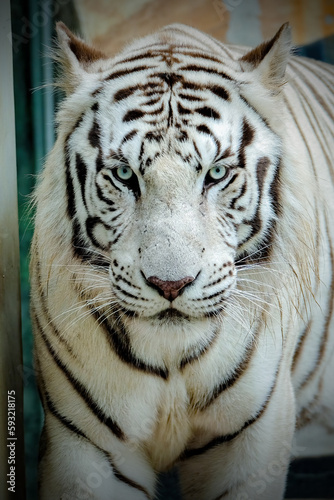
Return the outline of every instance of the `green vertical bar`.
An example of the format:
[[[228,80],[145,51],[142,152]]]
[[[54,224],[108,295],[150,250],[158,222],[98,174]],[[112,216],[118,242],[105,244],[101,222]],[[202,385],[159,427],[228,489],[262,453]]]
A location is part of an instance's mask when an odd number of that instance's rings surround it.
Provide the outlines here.
[[[18,369],[22,362],[21,319],[20,308],[20,278],[17,191],[15,128],[14,93],[13,84],[13,62],[12,58],[10,0],[3,0],[0,4],[0,56],[1,78],[0,107],[0,125],[1,129],[0,140],[0,354],[1,358],[0,367],[0,445],[0,500],[24,500],[25,495],[23,412],[23,384]]]
[[[46,155],[52,148],[54,143],[54,113],[55,109],[53,83],[53,61],[48,57],[44,57],[42,68],[43,83],[47,85],[45,89],[43,89],[43,105],[44,127],[44,150]],[[53,1],[51,0],[43,0],[43,10],[45,21],[42,28],[42,44],[44,49],[50,52],[47,48],[51,47],[52,41],[52,36],[54,25],[54,20],[52,15],[48,15],[53,11],[52,7]]]
[[[44,118],[42,89],[39,88],[43,85],[42,58],[42,40],[41,21],[39,18],[38,12],[39,8],[37,0],[29,0],[29,21],[33,35],[30,41],[31,80],[32,82],[32,112],[33,120],[32,119],[33,132],[35,164],[35,172],[39,172],[42,166],[45,154],[45,139]]]

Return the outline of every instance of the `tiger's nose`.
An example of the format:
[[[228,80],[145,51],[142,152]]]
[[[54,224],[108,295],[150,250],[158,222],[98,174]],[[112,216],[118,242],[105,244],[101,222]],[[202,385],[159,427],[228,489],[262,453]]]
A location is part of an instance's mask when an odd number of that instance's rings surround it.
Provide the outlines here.
[[[158,290],[158,291],[163,297],[171,302],[184,290],[184,288],[195,280],[195,278],[190,276],[185,277],[180,280],[176,281],[165,281],[155,276],[147,277],[147,280],[152,286]]]

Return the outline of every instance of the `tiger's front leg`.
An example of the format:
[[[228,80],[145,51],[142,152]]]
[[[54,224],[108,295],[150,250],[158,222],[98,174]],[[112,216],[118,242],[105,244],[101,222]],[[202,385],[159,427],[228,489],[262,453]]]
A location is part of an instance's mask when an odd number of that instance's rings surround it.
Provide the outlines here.
[[[260,412],[254,415],[245,423],[244,427],[229,435],[219,436],[200,448],[192,448],[186,451],[180,465],[180,475],[184,498],[188,500],[280,500],[284,498],[286,478],[291,452],[293,435],[295,424],[294,397],[290,381],[285,378],[278,382],[271,396]]]
[[[47,412],[41,443],[40,475],[39,496],[40,500],[145,500],[154,498],[155,480],[154,472],[137,450],[130,446],[128,449],[124,446],[110,453],[93,444],[84,436],[77,433],[75,427],[67,422],[63,422]]]

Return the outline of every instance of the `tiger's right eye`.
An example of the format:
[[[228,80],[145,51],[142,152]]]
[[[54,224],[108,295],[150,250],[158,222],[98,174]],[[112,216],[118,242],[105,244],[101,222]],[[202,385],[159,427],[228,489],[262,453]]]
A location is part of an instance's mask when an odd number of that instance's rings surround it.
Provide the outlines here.
[[[210,169],[209,172],[209,178],[214,182],[216,182],[222,179],[226,174],[226,169],[225,167],[220,165],[221,166],[216,166]]]
[[[136,198],[138,199],[140,195],[140,190],[138,178],[134,171],[129,166],[125,165],[121,165],[112,169],[112,173],[113,177],[124,185],[128,189],[133,192]]]
[[[133,176],[134,175],[133,171],[130,167],[126,166],[122,166],[118,168],[114,170],[116,171],[115,172],[116,176],[120,181],[125,182],[129,181]]]

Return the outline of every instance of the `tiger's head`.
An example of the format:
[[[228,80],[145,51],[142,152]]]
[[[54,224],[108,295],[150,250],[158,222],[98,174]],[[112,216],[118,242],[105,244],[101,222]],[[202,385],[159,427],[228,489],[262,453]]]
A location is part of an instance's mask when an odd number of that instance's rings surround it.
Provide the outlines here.
[[[174,317],[185,320],[219,315],[236,287],[238,265],[250,257],[266,259],[274,234],[274,228],[279,209],[278,185],[280,172],[281,140],[270,120],[273,106],[280,106],[276,96],[282,83],[290,48],[290,29],[285,24],[272,40],[240,57],[234,58],[222,44],[191,28],[172,25],[129,46],[118,56],[110,58],[89,46],[59,23],[58,32],[61,55],[65,68],[63,86],[68,94],[58,115],[59,128],[58,143],[63,149],[65,167],[54,184],[54,197],[61,197],[60,186],[66,183],[65,218],[75,257],[87,265],[100,265],[108,275],[108,284],[118,308],[128,316],[160,321]]]

